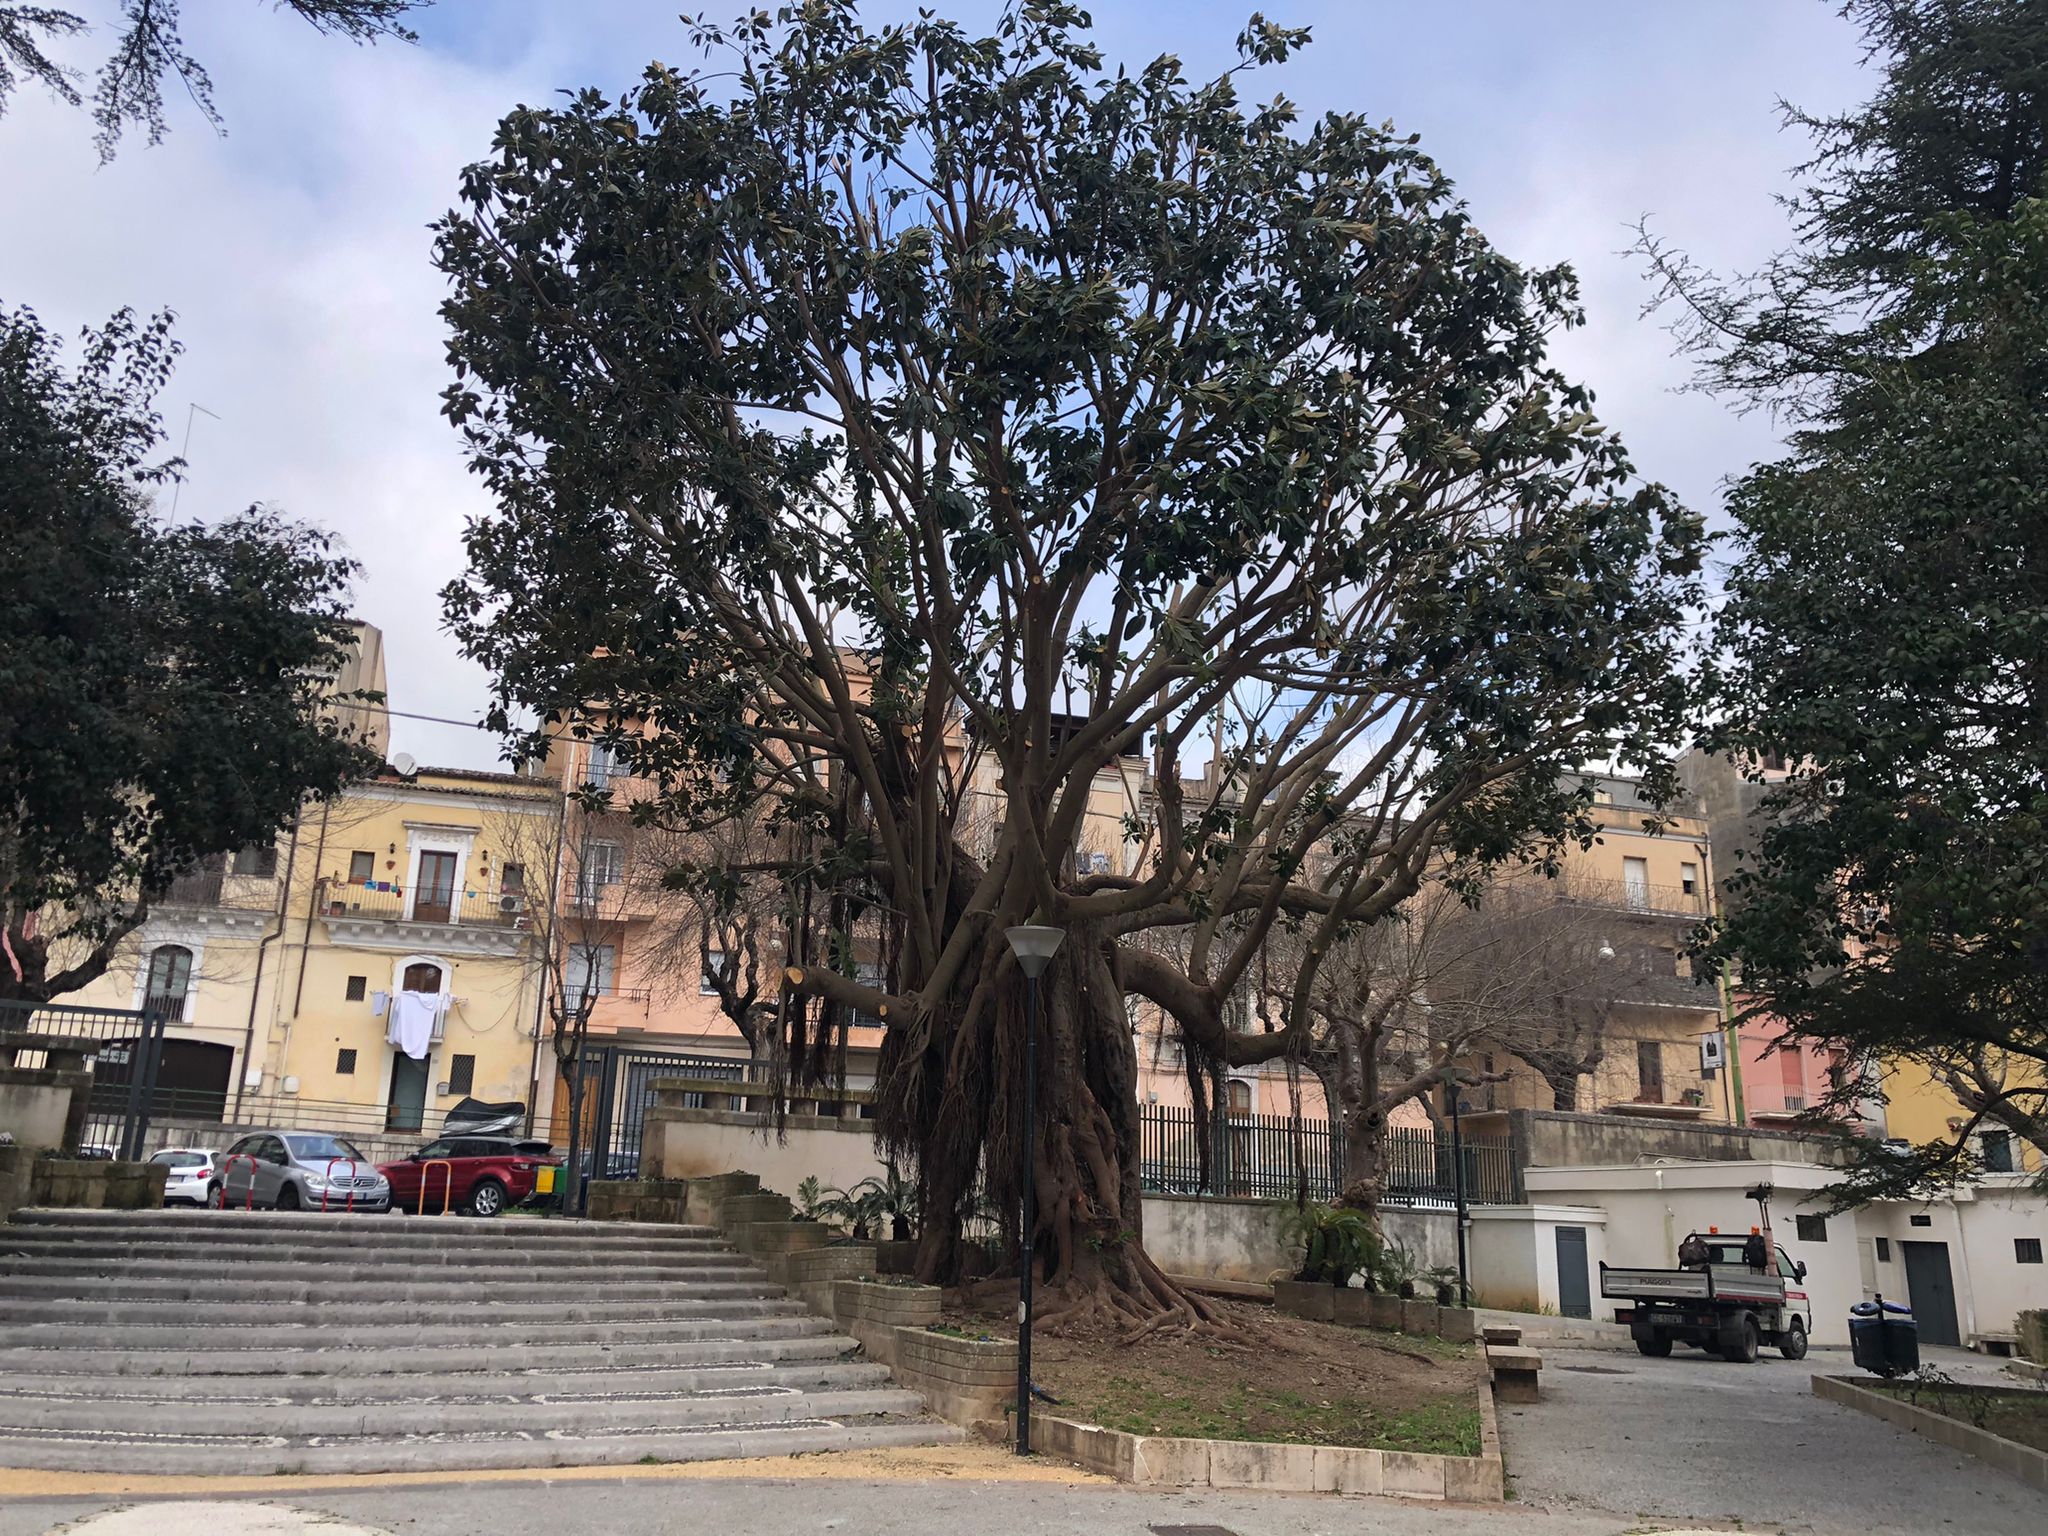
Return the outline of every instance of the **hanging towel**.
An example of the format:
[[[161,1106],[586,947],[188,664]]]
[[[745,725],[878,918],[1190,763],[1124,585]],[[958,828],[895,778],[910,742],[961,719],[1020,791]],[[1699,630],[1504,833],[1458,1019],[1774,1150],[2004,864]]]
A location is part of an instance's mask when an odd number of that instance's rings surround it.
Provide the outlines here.
[[[389,1005],[389,993],[380,989],[370,993],[371,1010],[374,1018],[382,1018],[386,1016]]]
[[[403,990],[393,1000],[390,1042],[412,1059],[423,1060],[429,1056],[437,1014],[437,995]]]

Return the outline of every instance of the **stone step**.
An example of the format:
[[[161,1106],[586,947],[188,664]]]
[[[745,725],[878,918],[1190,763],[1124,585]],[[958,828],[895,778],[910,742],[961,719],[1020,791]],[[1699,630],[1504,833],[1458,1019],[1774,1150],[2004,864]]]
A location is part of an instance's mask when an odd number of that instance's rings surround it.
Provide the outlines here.
[[[770,1426],[709,1426],[636,1435],[516,1435],[368,1437],[325,1443],[296,1443],[282,1436],[246,1439],[98,1436],[72,1431],[37,1432],[0,1440],[0,1465],[99,1472],[115,1467],[130,1474],[251,1475],[409,1471],[439,1472],[511,1468],[592,1466],[814,1454],[825,1451],[958,1442],[965,1432],[938,1421],[891,1419],[840,1422],[821,1420]]]
[[[304,1234],[283,1234],[267,1241],[252,1233],[206,1234],[203,1240],[165,1235],[133,1240],[86,1236],[17,1233],[0,1227],[0,1264],[11,1258],[59,1258],[78,1263],[123,1263],[181,1259],[225,1264],[264,1259],[316,1262],[346,1261],[360,1266],[399,1266],[435,1269],[507,1264],[528,1267],[566,1263],[679,1271],[734,1261],[734,1251],[728,1243],[693,1240],[690,1247],[622,1247],[550,1245],[531,1247],[463,1243],[455,1233],[430,1243],[322,1241]]]
[[[612,1344],[525,1344],[510,1353],[499,1344],[479,1344],[473,1336],[451,1344],[373,1342],[350,1348],[248,1342],[244,1347],[203,1349],[148,1347],[0,1346],[0,1382],[18,1375],[80,1375],[109,1378],[242,1379],[259,1374],[348,1379],[393,1375],[505,1372],[508,1360],[522,1370],[600,1376],[743,1363],[841,1359],[861,1348],[854,1339],[831,1332],[823,1320],[798,1320],[746,1335],[622,1347]]]
[[[546,1279],[484,1287],[463,1278],[395,1271],[345,1283],[270,1282],[254,1287],[237,1271],[210,1277],[135,1274],[118,1269],[86,1276],[59,1274],[0,1274],[0,1302],[30,1303],[47,1300],[81,1300],[81,1279],[90,1283],[90,1297],[112,1300],[213,1305],[327,1301],[476,1301],[537,1306],[550,1300],[559,1288]],[[684,1279],[638,1279],[579,1284],[561,1293],[577,1300],[613,1302],[721,1299],[726,1297],[779,1298],[783,1291],[755,1268],[735,1266]]]
[[[347,1259],[252,1259],[226,1264],[201,1257],[132,1261],[81,1261],[55,1256],[0,1255],[0,1277],[74,1276],[84,1280],[106,1280],[118,1276],[171,1280],[231,1280],[239,1282],[302,1282],[333,1286],[384,1281],[420,1272],[407,1266],[358,1265]],[[492,1286],[514,1289],[538,1286],[563,1293],[586,1284],[668,1282],[684,1287],[698,1280],[727,1282],[732,1273],[758,1270],[736,1255],[727,1255],[722,1265],[700,1265],[670,1270],[608,1265],[602,1262],[513,1264],[498,1262],[430,1271],[424,1281],[458,1285],[480,1292]]]
[[[735,1302],[782,1301],[781,1297],[764,1297],[758,1281],[743,1287],[708,1287],[669,1297],[584,1300],[580,1291],[561,1301],[535,1295],[468,1300],[444,1290],[421,1296],[359,1296],[354,1289],[306,1298],[276,1297],[267,1291],[225,1290],[201,1301],[110,1295],[103,1299],[45,1297],[13,1300],[0,1309],[5,1326],[66,1325],[162,1326],[204,1320],[235,1326],[357,1326],[390,1333],[424,1325],[464,1325],[521,1331],[531,1324],[666,1321],[732,1317]],[[399,1291],[400,1286],[369,1289]]]
[[[710,1392],[733,1387],[774,1386],[804,1391],[888,1387],[888,1368],[869,1360],[842,1357],[759,1359],[690,1367],[646,1367],[603,1366],[592,1369],[390,1373],[372,1376],[327,1376],[268,1374],[235,1376],[75,1375],[10,1371],[0,1389],[0,1404],[13,1397],[114,1403],[123,1401],[231,1403],[252,1407],[312,1403],[381,1403],[438,1400],[519,1403],[639,1394],[654,1395]]]
[[[228,1438],[282,1436],[295,1440],[412,1436],[600,1434],[885,1415],[913,1416],[923,1413],[923,1399],[896,1388],[823,1389],[812,1393],[767,1383],[688,1394],[620,1393],[571,1401],[525,1402],[393,1401],[374,1403],[295,1403],[255,1410],[244,1404],[132,1400],[86,1401],[19,1394],[0,1395],[0,1440],[65,1431],[138,1437],[167,1435]]]
[[[28,1207],[13,1212],[7,1224],[27,1228],[136,1233],[205,1233],[249,1227],[269,1233],[284,1231],[362,1234],[378,1239],[457,1231],[480,1240],[527,1244],[552,1241],[607,1244],[702,1242],[720,1238],[714,1227],[653,1223],[607,1222],[515,1215],[486,1220],[456,1215],[277,1211],[236,1209],[224,1211],[170,1208],[130,1211]]]
[[[494,1303],[542,1304],[553,1294],[554,1285],[535,1281],[484,1293],[467,1279],[397,1272],[376,1280],[353,1280],[344,1286],[308,1280],[269,1283],[256,1289],[232,1273],[209,1276],[162,1276],[117,1269],[101,1274],[8,1274],[0,1269],[0,1299],[26,1304],[41,1300],[77,1300],[86,1296],[107,1300],[145,1300],[225,1307],[242,1303],[304,1303],[309,1300],[472,1300],[480,1295]],[[734,1266],[666,1280],[622,1280],[574,1286],[567,1294],[578,1300],[709,1300],[723,1296],[780,1296],[783,1290],[751,1266]]]
[[[308,1326],[257,1321],[238,1323],[201,1318],[169,1320],[159,1324],[48,1323],[17,1326],[0,1321],[0,1348],[99,1349],[146,1348],[192,1350],[255,1348],[285,1344],[303,1348],[347,1349],[404,1341],[417,1345],[491,1342],[500,1349],[521,1350],[539,1344],[608,1344],[636,1349],[649,1344],[693,1342],[708,1339],[749,1339],[828,1326],[795,1303],[718,1303],[726,1315],[690,1319],[522,1324],[516,1327],[476,1323],[407,1325],[401,1317],[374,1331],[344,1324]]]

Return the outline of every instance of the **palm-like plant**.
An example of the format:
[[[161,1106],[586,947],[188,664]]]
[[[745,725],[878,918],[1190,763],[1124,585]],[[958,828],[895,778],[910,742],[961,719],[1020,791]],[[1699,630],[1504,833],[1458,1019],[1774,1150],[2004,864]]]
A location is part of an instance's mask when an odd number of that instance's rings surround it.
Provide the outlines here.
[[[1345,1206],[1310,1204],[1289,1211],[1285,1229],[1290,1239],[1302,1245],[1303,1261],[1297,1277],[1303,1281],[1345,1286],[1353,1275],[1362,1274],[1371,1279],[1379,1268],[1382,1242],[1369,1217],[1362,1211]]]

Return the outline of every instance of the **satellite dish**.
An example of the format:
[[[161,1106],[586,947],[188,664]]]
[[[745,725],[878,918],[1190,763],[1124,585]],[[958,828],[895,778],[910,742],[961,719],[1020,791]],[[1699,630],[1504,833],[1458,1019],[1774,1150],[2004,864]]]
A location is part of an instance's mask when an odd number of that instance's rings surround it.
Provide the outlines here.
[[[391,758],[391,766],[402,777],[411,778],[418,772],[418,766],[413,756],[409,753],[399,752]]]

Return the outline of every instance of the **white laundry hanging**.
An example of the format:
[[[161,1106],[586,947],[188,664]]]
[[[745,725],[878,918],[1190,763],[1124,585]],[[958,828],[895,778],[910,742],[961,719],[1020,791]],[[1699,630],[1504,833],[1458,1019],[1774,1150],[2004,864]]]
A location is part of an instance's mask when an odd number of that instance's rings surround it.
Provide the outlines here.
[[[375,990],[370,993],[371,1010],[374,1018],[386,1018],[390,1000],[389,993],[383,990]]]
[[[442,995],[411,991],[402,991],[393,998],[390,1027],[387,1034],[388,1042],[415,1060],[425,1060],[429,1054],[442,1004]]]

